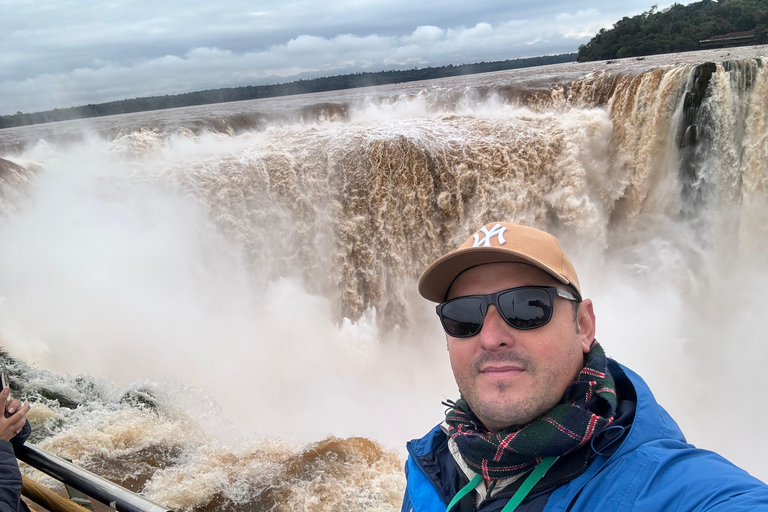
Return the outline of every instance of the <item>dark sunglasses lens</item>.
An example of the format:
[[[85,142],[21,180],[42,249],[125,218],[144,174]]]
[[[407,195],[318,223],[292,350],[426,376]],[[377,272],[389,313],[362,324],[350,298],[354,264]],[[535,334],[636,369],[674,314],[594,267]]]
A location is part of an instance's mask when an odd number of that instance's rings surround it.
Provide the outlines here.
[[[481,298],[477,297],[465,297],[443,304],[441,311],[441,318],[444,329],[449,335],[457,337],[467,337],[478,333],[482,327],[483,313],[482,315],[483,302]]]
[[[498,302],[501,308],[500,312],[509,324],[518,329],[531,329],[543,326],[551,319],[552,313],[552,302],[549,293],[544,289],[530,288],[532,289],[523,289],[513,290],[503,294],[498,297]]]

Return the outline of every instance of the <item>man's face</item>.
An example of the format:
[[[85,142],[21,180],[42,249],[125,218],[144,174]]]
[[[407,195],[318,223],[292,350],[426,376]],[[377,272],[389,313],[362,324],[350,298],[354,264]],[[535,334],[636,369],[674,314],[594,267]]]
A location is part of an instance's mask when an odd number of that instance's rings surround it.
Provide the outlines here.
[[[513,425],[524,425],[546,412],[561,399],[568,385],[574,381],[583,366],[583,355],[589,351],[595,332],[595,320],[591,301],[585,299],[580,306],[577,321],[574,322],[572,305],[566,300],[556,297],[551,321],[545,326],[529,330],[516,330],[505,322],[493,305],[489,305],[482,329],[477,335],[467,338],[456,338],[446,335],[452,369],[460,391],[473,411],[489,430],[496,432]],[[474,267],[462,273],[451,286],[448,299],[469,295],[484,295],[515,287],[536,285],[565,287],[550,275],[532,266],[519,263],[493,263]]]

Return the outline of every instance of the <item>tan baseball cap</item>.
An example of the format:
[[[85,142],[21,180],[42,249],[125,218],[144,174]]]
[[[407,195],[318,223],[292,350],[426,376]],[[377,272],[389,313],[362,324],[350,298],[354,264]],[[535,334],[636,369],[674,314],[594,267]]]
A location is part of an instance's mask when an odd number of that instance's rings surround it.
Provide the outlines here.
[[[518,262],[530,264],[548,273],[562,283],[570,285],[581,295],[580,287],[577,275],[572,263],[555,237],[543,231],[530,227],[502,222],[491,222],[476,232],[457,249],[439,258],[426,269],[419,280],[418,287],[419,293],[425,298],[434,302],[443,302],[451,285],[458,275],[469,268],[483,264],[501,262]]]

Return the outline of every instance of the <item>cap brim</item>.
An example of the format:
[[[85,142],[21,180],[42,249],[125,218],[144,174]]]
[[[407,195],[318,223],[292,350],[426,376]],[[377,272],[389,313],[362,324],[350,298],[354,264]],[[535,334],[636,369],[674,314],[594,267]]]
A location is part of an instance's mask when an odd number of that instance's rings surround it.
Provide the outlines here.
[[[516,262],[529,264],[539,268],[566,285],[572,283],[552,268],[526,255],[507,249],[501,249],[494,247],[476,247],[450,253],[433,262],[423,273],[418,284],[418,291],[425,298],[434,302],[443,302],[452,283],[462,272],[474,266],[491,263],[506,262]]]

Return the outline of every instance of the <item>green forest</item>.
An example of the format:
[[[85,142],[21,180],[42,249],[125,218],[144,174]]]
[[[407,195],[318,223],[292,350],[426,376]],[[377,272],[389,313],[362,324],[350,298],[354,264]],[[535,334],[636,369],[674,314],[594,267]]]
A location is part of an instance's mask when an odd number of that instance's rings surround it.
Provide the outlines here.
[[[575,62],[576,53],[555,55],[458,65],[359,73],[302,80],[281,84],[250,86],[199,91],[181,94],[129,99],[98,104],[93,104],[34,113],[17,113],[13,115],[0,116],[0,128],[4,128],[75,119],[180,107],[310,93],[433,79],[478,73],[538,66],[567,62]]]
[[[721,34],[755,30],[754,44],[768,44],[768,2],[764,0],[703,0],[687,5],[675,4],[659,12],[655,5],[648,11],[633,17],[625,17],[614,24],[612,29],[603,29],[588,43],[579,47],[577,59],[579,62],[641,56],[663,53],[689,51],[699,49],[699,41]]]

